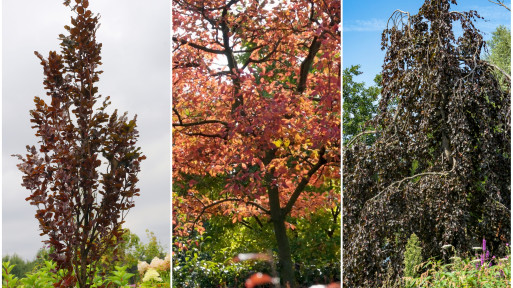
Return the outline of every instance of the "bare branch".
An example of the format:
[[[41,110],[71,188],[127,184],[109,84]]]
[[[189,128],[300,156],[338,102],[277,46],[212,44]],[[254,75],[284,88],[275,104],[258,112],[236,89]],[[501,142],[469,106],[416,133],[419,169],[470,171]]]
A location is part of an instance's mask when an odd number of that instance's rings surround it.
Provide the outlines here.
[[[511,11],[510,8],[503,3],[503,0],[501,1],[502,0],[497,0],[497,2],[491,1],[493,0],[487,0],[490,2],[494,4],[496,4],[503,7],[509,11]]]
[[[378,132],[376,130],[372,130],[370,131],[364,131],[358,134],[351,138],[351,139],[345,146],[346,149],[354,142],[360,137],[367,134],[374,134]]]
[[[453,166],[451,170],[450,171],[432,172],[425,172],[416,174],[412,176],[406,177],[400,180],[393,182],[382,191],[377,194],[373,197],[366,201],[365,205],[377,199],[387,191],[391,188],[396,185],[398,187],[403,183],[406,181],[419,177],[430,176],[445,176],[454,171],[455,167],[455,162],[457,161],[453,161]]]
[[[200,132],[192,132],[188,133],[184,133],[185,135],[190,136],[200,136],[210,138],[220,138],[226,140],[227,135],[215,134],[208,134]]]

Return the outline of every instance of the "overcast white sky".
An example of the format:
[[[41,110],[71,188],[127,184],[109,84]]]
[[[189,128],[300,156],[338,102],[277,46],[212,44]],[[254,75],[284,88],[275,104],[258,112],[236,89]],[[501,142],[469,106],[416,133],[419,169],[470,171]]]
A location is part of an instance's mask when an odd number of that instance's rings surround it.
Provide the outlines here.
[[[112,107],[122,112],[128,111],[129,117],[138,114],[139,144],[147,158],[142,164],[139,185],[141,196],[136,198],[135,207],[129,212],[125,226],[130,229],[146,241],[145,229],[155,232],[160,242],[169,249],[170,237],[170,75],[170,0],[141,1],[131,0],[90,0],[90,8],[93,13],[100,13],[101,26],[97,35],[98,41],[103,43],[101,69],[105,72],[100,75],[99,92],[104,96],[111,96]],[[33,259],[37,251],[42,245],[37,221],[34,217],[36,208],[24,200],[30,193],[20,185],[22,174],[16,168],[17,160],[10,154],[24,154],[26,144],[35,145],[37,141],[29,121],[29,110],[34,108],[33,96],[47,97],[43,88],[43,71],[38,59],[33,52],[37,50],[46,57],[49,51],[59,49],[58,35],[65,32],[63,25],[70,25],[71,12],[62,4],[63,0],[2,0],[2,85],[2,255],[16,253],[26,259]]]

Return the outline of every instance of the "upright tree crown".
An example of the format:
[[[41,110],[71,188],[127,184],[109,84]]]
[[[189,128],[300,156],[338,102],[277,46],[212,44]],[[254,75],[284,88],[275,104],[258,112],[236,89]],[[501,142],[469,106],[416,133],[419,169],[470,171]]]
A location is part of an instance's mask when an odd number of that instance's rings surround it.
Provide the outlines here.
[[[36,51],[44,70],[44,85],[50,98],[48,102],[38,97],[34,97],[35,107],[30,113],[38,141],[38,146],[27,146],[28,154],[24,157],[17,155],[21,162],[18,167],[23,173],[23,186],[32,192],[26,200],[37,207],[36,217],[40,224],[41,234],[49,238],[44,241],[56,249],[50,256],[61,268],[67,269],[68,275],[59,284],[65,288],[77,282],[80,287],[89,287],[88,281],[94,274],[94,264],[108,247],[117,244],[112,242],[115,237],[120,238],[121,225],[129,209],[134,206],[133,196],[139,196],[139,190],[136,186],[140,163],[145,157],[135,145],[137,140],[136,117],[129,121],[126,114],[120,115],[115,111],[110,115],[105,111],[110,104],[108,96],[98,108],[96,104],[101,97],[95,84],[99,81],[101,58],[101,44],[96,42],[99,16],[87,9],[89,5],[88,0],[76,0],[72,5],[70,0],[63,2],[76,14],[71,19],[71,26],[65,26],[67,33],[59,35],[61,52],[51,51],[46,59]]]
[[[450,11],[451,5],[457,2],[453,0],[426,0],[418,14],[413,16],[398,10],[391,17],[383,34],[382,45],[386,53],[382,74],[383,82],[379,112],[372,125],[376,128],[376,141],[369,147],[361,142],[345,149],[344,156],[344,282],[350,286],[377,286],[389,265],[397,276],[401,271],[402,256],[408,235],[415,233],[423,244],[424,258],[441,256],[441,245],[451,244],[461,251],[467,251],[477,239],[490,239],[494,250],[501,241],[510,241],[510,84],[503,90],[489,63],[480,59],[484,41],[474,25],[474,19],[479,16],[475,11],[465,12]],[[461,35],[455,35],[453,28],[457,25],[462,28]]]

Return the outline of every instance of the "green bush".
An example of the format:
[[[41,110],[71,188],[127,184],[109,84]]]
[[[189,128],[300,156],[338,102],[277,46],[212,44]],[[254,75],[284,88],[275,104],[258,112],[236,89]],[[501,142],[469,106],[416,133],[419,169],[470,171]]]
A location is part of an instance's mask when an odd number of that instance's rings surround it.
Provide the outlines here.
[[[28,273],[23,277],[17,278],[12,272],[15,266],[8,261],[2,263],[2,274],[3,282],[2,287],[35,288],[47,288],[51,287],[66,275],[66,271],[61,269],[56,269],[56,264],[51,261],[46,261],[42,264],[36,267],[35,271]],[[114,271],[112,271],[107,277],[101,277],[97,271],[92,283],[90,283],[92,288],[97,287],[105,287],[105,285],[112,284],[116,287],[122,287],[120,288],[128,287],[128,281],[134,274],[126,272],[127,267],[116,266]]]
[[[418,267],[422,262],[422,249],[420,245],[419,238],[413,232],[408,240],[404,254],[404,277],[414,277],[417,275]]]
[[[463,258],[457,257],[452,257],[452,263],[446,264],[441,260],[430,260],[422,264],[422,268],[425,272],[416,278],[407,277],[403,278],[403,286],[408,288],[419,287],[449,288],[454,287],[481,287],[485,288],[500,287],[510,287],[511,269],[511,262],[509,258],[498,259],[495,257],[490,258],[481,265],[481,259],[472,259],[472,257]]]
[[[278,267],[276,244],[274,240],[272,223],[254,218],[246,218],[244,224],[238,223],[233,223],[229,217],[216,216],[210,219],[204,224],[205,230],[204,234],[187,237],[174,237],[173,253],[173,287],[243,287],[246,279],[254,273],[259,272],[273,275],[272,263],[259,261],[248,261],[233,263],[233,258],[241,253],[273,253],[274,261]],[[288,231],[293,260],[295,264],[295,277],[300,286],[308,287],[314,284],[335,282],[340,281],[340,222],[332,220],[338,216],[328,210],[311,213],[310,218],[289,218],[288,222],[295,228]]]

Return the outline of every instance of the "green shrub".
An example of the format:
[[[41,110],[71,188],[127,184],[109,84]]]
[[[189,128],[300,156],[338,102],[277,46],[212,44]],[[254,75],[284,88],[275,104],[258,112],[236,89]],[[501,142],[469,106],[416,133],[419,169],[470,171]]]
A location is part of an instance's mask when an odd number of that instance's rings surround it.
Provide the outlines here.
[[[405,252],[404,253],[404,277],[414,277],[417,275],[418,267],[422,262],[422,249],[418,238],[414,232],[410,237],[407,243]]]
[[[15,265],[11,265],[9,261],[7,261],[2,263],[2,287],[8,287],[6,288],[12,287],[16,287],[17,281],[18,283],[18,278],[13,274],[12,273],[13,268],[14,270]]]
[[[2,274],[3,282],[2,287],[36,288],[45,288],[54,287],[54,285],[68,273],[63,269],[56,269],[56,264],[51,261],[47,261],[37,266],[33,272],[28,273],[22,277],[18,278],[11,272],[16,266],[7,261],[3,263]],[[91,288],[98,287],[107,287],[104,285],[112,284],[116,287],[122,287],[120,288],[128,287],[129,280],[134,274],[126,272],[127,266],[119,267],[121,266],[116,266],[114,271],[110,272],[108,276],[104,277],[100,276],[97,268],[95,276],[91,284]]]
[[[403,277],[404,283],[404,287],[432,287],[436,288],[479,287],[487,288],[498,287],[510,287],[511,269],[511,262],[509,258],[498,259],[494,256],[481,265],[481,259],[452,257],[452,263],[444,264],[442,260],[435,260],[431,259],[420,266],[426,271],[416,278]]]

